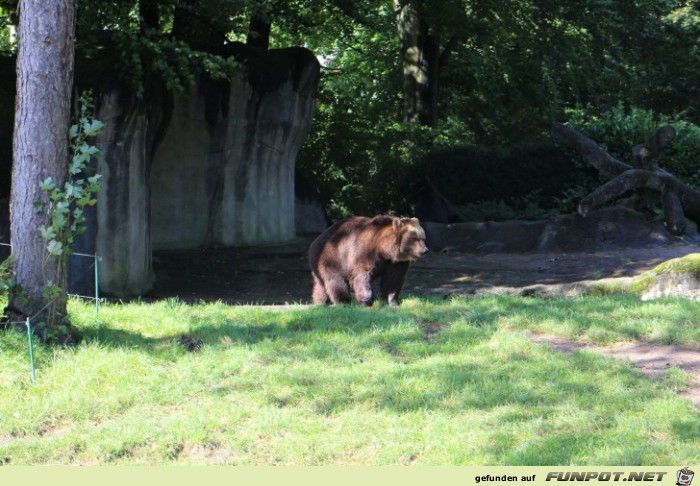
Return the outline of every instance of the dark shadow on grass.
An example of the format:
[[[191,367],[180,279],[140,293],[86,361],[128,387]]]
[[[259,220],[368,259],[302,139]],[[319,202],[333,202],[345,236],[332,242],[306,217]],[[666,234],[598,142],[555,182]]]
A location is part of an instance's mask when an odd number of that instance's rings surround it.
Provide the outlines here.
[[[289,343],[307,341],[309,334],[313,333],[318,339],[331,338],[337,333],[359,336],[379,328],[389,328],[406,319],[406,314],[397,312],[392,308],[374,309],[348,305],[349,306],[321,307],[285,311],[269,310],[250,308],[256,315],[247,317],[244,311],[233,317],[224,313],[203,311],[195,306],[191,306],[192,312],[183,318],[186,322],[188,331],[184,333],[193,338],[202,340],[203,347],[217,348],[228,348],[232,345],[253,345],[266,341],[277,341]],[[137,331],[112,327],[103,321],[99,325],[83,326],[81,332],[84,340],[97,342],[106,347],[124,347],[156,355],[163,355],[162,350],[169,345],[176,343],[183,333],[176,333],[161,337],[149,337]],[[190,307],[189,304],[180,303],[179,305]]]
[[[321,340],[330,338],[338,333],[351,334],[362,340],[361,346],[380,346],[398,357],[407,341],[421,339],[420,325],[426,322],[439,322],[444,330],[457,320],[466,321],[473,330],[463,336],[468,343],[481,334],[473,329],[495,329],[498,319],[502,317],[515,318],[515,327],[523,329],[537,328],[537,319],[544,315],[550,321],[559,322],[566,326],[572,335],[582,335],[593,326],[603,327],[610,337],[618,336],[620,340],[640,338],[639,329],[604,318],[624,307],[646,305],[631,297],[597,299],[549,300],[533,298],[492,297],[471,299],[455,299],[447,305],[442,300],[433,300],[434,305],[395,309],[387,307],[364,308],[354,305],[317,307],[283,310],[247,307],[236,313],[229,312],[231,308],[225,307],[218,311],[178,302],[178,311],[186,325],[188,336],[202,340],[203,346],[216,348],[233,344],[254,345],[263,341],[299,342],[308,340],[311,334]],[[84,339],[97,341],[106,346],[125,346],[156,354],[179,338],[182,333],[156,338],[148,337],[136,331],[113,328],[103,321],[100,327],[88,326],[81,329]],[[416,324],[416,332],[407,337],[401,334],[382,335],[382,331],[410,321]],[[668,329],[657,333],[657,340],[665,343],[673,340],[674,326],[669,324]],[[681,320],[691,320],[696,312],[689,306],[681,306]],[[440,350],[440,339],[433,343],[435,350]]]

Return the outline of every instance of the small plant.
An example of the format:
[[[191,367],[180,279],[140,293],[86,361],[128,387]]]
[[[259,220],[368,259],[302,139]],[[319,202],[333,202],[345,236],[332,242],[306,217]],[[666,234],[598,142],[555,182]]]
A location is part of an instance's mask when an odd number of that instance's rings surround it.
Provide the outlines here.
[[[86,142],[89,138],[97,135],[103,126],[102,122],[92,118],[93,103],[90,92],[83,94],[79,100],[80,112],[78,122],[71,126],[69,132],[71,143],[71,157],[66,180],[61,188],[49,177],[40,183],[40,187],[46,198],[46,203],[38,202],[34,204],[38,212],[46,212],[48,222],[38,228],[46,244],[46,256],[45,263],[54,258],[58,269],[58,281],[54,282],[46,279],[43,296],[49,303],[47,328],[55,328],[62,332],[63,316],[58,315],[58,309],[65,308],[66,292],[63,284],[67,270],[68,259],[72,252],[71,248],[76,237],[85,231],[84,207],[96,205],[95,195],[100,189],[100,174],[89,175],[90,162],[99,152],[98,148]]]
[[[13,270],[12,272],[13,265],[13,261],[12,257],[8,257],[8,258],[1,262],[0,263],[0,295],[6,294],[14,285]]]
[[[459,206],[460,212],[466,216],[469,220],[476,221],[497,221],[520,220],[539,220],[548,219],[556,216],[556,211],[551,209],[546,209],[540,206],[537,193],[534,192],[524,196],[512,198],[486,201]]]

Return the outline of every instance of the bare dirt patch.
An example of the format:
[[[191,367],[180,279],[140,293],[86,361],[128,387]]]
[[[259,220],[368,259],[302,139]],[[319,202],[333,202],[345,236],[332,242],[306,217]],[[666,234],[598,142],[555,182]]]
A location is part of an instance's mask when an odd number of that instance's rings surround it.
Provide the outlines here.
[[[568,354],[577,351],[588,349],[609,356],[630,361],[633,366],[650,379],[656,379],[672,367],[676,367],[688,373],[692,378],[686,389],[678,394],[690,400],[700,410],[700,351],[673,345],[657,345],[639,342],[627,343],[616,346],[601,346],[569,340],[556,336],[534,333],[528,333],[528,337],[532,342],[548,344],[551,349]]]
[[[427,341],[429,341],[436,337],[446,326],[446,324],[437,322],[425,322],[421,324],[422,329],[423,327],[424,334],[423,338]]]

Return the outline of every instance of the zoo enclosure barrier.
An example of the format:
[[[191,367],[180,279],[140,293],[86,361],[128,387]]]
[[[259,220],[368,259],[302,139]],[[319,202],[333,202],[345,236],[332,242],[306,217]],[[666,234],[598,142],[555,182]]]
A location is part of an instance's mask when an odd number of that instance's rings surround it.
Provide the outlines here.
[[[77,278],[82,278],[94,265],[94,283],[95,293],[94,297],[84,296],[73,294],[67,294],[73,297],[95,301],[95,309],[96,317],[99,313],[100,304],[99,289],[99,262],[103,259],[96,254],[72,253],[70,256],[82,257],[87,258],[91,258],[95,261]],[[33,346],[31,324],[31,320],[41,314],[51,303],[47,303],[43,308],[38,311],[32,316],[27,318],[25,322],[17,321],[11,321],[7,324],[25,325],[27,329],[28,344],[31,369],[31,375],[32,383],[36,383],[36,371],[33,352]],[[0,246],[12,248],[12,245],[8,243],[0,243]]]

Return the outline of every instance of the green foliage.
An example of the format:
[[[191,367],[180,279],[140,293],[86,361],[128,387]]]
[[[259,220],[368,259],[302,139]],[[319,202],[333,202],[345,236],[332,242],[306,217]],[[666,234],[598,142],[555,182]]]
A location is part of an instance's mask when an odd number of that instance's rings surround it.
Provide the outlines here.
[[[5,1],[0,1],[0,54],[5,53],[13,53],[16,49],[16,40],[14,37],[14,25],[16,21],[16,10],[9,5],[5,5]]]
[[[334,219],[354,214],[363,214],[406,211],[408,194],[403,191],[403,177],[407,167],[422,148],[420,128],[404,125],[401,121],[403,104],[398,94],[401,90],[401,67],[397,54],[399,47],[392,13],[388,2],[355,24],[350,24],[347,34],[317,47],[323,56],[322,75],[312,132],[298,157],[298,166],[310,182],[319,189],[321,198],[327,203],[330,215]]]
[[[543,142],[507,146],[464,146],[435,150],[419,160],[416,166],[415,181],[428,177],[445,197],[454,204],[463,205],[478,203],[505,204],[515,210],[537,207],[547,210],[557,208],[564,191],[596,180],[596,173],[587,166],[574,163],[570,154],[551,142]]]
[[[182,92],[194,85],[198,74],[205,73],[213,79],[222,79],[233,76],[237,72],[238,64],[233,57],[225,57],[194,49],[185,42],[159,35],[153,32],[144,33],[132,31],[118,31],[113,34],[119,72],[123,79],[134,91],[139,98],[144,96],[144,83],[150,74],[155,74],[161,78],[170,91]]]
[[[78,122],[70,127],[69,136],[71,140],[72,156],[63,188],[59,188],[50,177],[38,184],[46,197],[46,203],[36,202],[35,206],[38,212],[47,212],[47,224],[38,227],[42,237],[47,243],[46,249],[49,256],[61,259],[69,256],[76,236],[83,233],[85,229],[85,208],[96,204],[95,194],[100,190],[100,174],[88,175],[89,162],[100,152],[96,147],[88,144],[87,140],[97,135],[103,127],[102,121],[92,119],[92,103],[91,94],[87,93],[80,96],[80,113]]]
[[[14,269],[14,263],[12,257],[8,257],[8,258],[1,262],[0,263],[0,295],[6,295],[10,289],[12,289],[15,284],[13,267]]]
[[[461,205],[458,208],[461,214],[471,221],[499,221],[522,220],[540,220],[549,219],[559,214],[558,210],[554,208],[547,209],[542,207],[541,199],[537,191],[522,197],[516,197],[504,199],[490,200],[476,203],[472,203]]]
[[[420,170],[415,161],[436,150],[431,176],[452,187],[455,176],[462,183],[475,170],[475,179],[483,183],[478,163],[455,173],[453,164],[438,163],[443,150],[467,145],[516,146],[548,138],[551,121],[568,119],[572,109],[593,117],[616,111],[621,100],[635,109],[700,121],[697,103],[700,80],[695,66],[699,63],[697,6],[675,1],[605,2],[569,2],[518,0],[513,2],[454,0],[446,1],[416,1],[432,31],[438,35],[443,49],[450,39],[455,39],[448,62],[441,67],[438,128],[419,138],[396,122],[402,118],[402,81],[395,18],[387,2],[347,21],[341,38],[330,35],[310,46],[324,56],[324,74],[312,138],[300,153],[300,166],[308,179],[315,180],[335,216],[361,212],[406,211],[410,206],[407,179]],[[478,196],[466,203],[515,199],[537,190],[547,198],[556,198],[563,210],[572,210],[571,197],[592,187],[595,177],[578,156],[567,151],[565,155],[575,162],[574,178],[586,173],[581,181],[561,183],[558,194],[550,194],[547,171],[559,172],[556,164],[541,166],[540,179],[535,174],[521,178],[528,186],[514,193],[508,177],[492,178],[488,185],[476,184],[478,192],[485,186],[495,195]],[[688,124],[672,151],[686,152],[690,163],[694,148],[680,139],[693,134]],[[679,170],[688,181],[696,173],[692,164],[671,165],[663,161],[668,170]],[[444,189],[450,198],[462,200],[473,191],[461,190]],[[618,143],[629,153],[628,139],[620,138]],[[483,161],[483,171],[492,165]],[[625,128],[625,137],[634,135]]]

